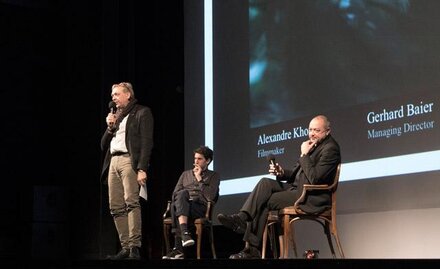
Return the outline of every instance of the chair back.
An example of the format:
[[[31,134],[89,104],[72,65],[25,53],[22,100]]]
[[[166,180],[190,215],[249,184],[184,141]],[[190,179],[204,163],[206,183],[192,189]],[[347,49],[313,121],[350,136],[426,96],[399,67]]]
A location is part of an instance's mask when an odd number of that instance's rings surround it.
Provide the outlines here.
[[[332,209],[336,204],[336,192],[338,185],[341,166],[341,163],[339,163],[336,169],[336,172],[333,181],[331,185],[323,184],[304,184],[302,192],[299,198],[295,201],[293,206],[291,206],[281,209],[281,213],[287,210],[286,214],[294,214],[292,212],[301,213],[305,215],[309,215],[301,209],[301,205],[306,201],[307,195],[314,191],[325,191],[331,193],[331,208],[325,209],[325,213],[329,214],[330,209]]]
[[[331,214],[332,220],[332,225],[334,229],[336,226],[336,200],[337,202],[336,196],[339,180],[340,176],[341,164],[340,162],[337,167],[336,173],[332,185],[330,186],[332,191],[332,198],[331,196],[332,202]]]

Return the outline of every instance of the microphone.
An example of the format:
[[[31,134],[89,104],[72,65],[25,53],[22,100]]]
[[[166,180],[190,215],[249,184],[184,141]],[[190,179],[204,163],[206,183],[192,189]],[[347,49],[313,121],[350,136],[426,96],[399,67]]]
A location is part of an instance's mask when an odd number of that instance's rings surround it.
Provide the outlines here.
[[[112,114],[115,114],[116,112],[117,106],[116,108],[116,103],[114,101],[110,101],[108,105],[109,108]]]
[[[269,162],[269,164],[273,166],[273,170],[269,170],[269,173],[276,176],[278,181],[278,176],[283,174],[282,169],[280,169],[280,167],[276,165],[275,158],[276,157],[272,154],[270,154],[266,157]]]
[[[272,154],[270,154],[266,157],[270,164],[275,165],[275,156]]]

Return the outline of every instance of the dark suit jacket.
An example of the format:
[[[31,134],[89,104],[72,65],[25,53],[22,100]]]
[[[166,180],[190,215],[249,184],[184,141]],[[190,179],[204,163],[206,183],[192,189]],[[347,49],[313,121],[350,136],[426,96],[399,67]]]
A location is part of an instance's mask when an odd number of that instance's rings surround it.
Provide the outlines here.
[[[126,125],[126,136],[125,141],[131,158],[132,166],[135,171],[140,170],[148,171],[148,169],[151,153],[153,146],[153,133],[154,123],[152,114],[150,108],[148,107],[136,104],[129,114]],[[106,130],[101,139],[101,149],[106,152],[102,167],[101,176],[101,180],[105,182],[107,181],[107,172],[110,162],[110,144],[113,134]]]
[[[304,184],[332,184],[335,176],[337,167],[341,160],[340,149],[338,144],[331,135],[329,135],[307,154],[299,159],[295,167],[291,170],[284,170],[284,177],[279,177],[276,179],[291,183],[297,190],[300,196]],[[305,211],[311,213],[317,213],[326,210],[331,204],[331,193],[327,191],[326,192],[318,191],[307,197],[306,202],[299,207]],[[299,172],[298,176],[295,175]]]

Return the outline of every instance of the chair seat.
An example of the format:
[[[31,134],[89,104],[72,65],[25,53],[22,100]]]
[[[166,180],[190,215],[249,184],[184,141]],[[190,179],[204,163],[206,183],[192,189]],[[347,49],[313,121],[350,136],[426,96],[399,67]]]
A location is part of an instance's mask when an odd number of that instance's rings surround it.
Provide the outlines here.
[[[319,213],[308,213],[304,211],[297,207],[293,206],[289,206],[279,210],[279,214],[282,215],[294,215],[303,216],[308,217],[306,216],[314,217],[318,216],[327,217],[331,217],[332,211],[331,213],[331,208],[323,212]]]
[[[200,224],[204,225],[207,224],[211,224],[211,221],[209,219],[205,218],[198,218],[194,220],[195,225],[196,224]]]

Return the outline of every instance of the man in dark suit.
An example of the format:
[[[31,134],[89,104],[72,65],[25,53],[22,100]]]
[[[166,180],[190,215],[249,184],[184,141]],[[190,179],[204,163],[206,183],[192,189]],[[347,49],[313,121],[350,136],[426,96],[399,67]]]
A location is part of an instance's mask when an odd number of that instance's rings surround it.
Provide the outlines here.
[[[117,254],[109,257],[114,260],[131,259],[140,260],[141,234],[141,211],[139,199],[140,186],[145,187],[150,157],[153,145],[153,118],[150,108],[137,104],[131,83],[123,82],[113,85],[111,94],[114,107],[106,118],[107,128],[101,139],[101,148],[106,154],[102,169],[102,177],[108,170],[108,183],[110,212],[113,218],[118,233],[121,249]]]
[[[229,215],[219,214],[218,219],[224,226],[244,235],[243,240],[247,243],[244,249],[238,253],[230,256],[231,259],[247,259],[260,258],[261,256],[259,249],[266,219],[269,210],[277,210],[292,205],[298,199],[302,192],[303,184],[331,184],[334,178],[338,164],[341,162],[340,149],[338,144],[330,134],[330,123],[326,116],[318,115],[312,119],[309,125],[309,139],[301,144],[301,154],[295,166],[292,170],[284,170],[278,163],[269,165],[269,173],[276,175],[276,180],[268,178],[262,178],[253,189],[238,214]],[[321,212],[331,206],[331,194],[330,192],[313,195],[300,208],[307,212],[314,213]]]

